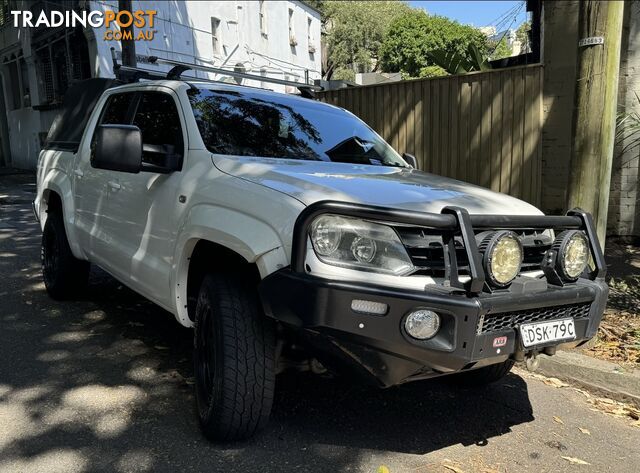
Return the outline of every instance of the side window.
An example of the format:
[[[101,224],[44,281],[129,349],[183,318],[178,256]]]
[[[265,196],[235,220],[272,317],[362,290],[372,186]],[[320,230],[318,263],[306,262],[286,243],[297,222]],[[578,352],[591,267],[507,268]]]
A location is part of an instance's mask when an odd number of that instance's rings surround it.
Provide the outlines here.
[[[144,161],[153,163],[158,154],[171,153],[182,157],[184,149],[183,136],[176,104],[171,96],[160,92],[144,92],[141,97],[132,123],[141,130],[144,150],[143,155]]]
[[[99,124],[129,124],[128,115],[129,110],[135,97],[135,93],[124,93],[122,94],[117,94],[113,95],[109,98],[104,110]]]

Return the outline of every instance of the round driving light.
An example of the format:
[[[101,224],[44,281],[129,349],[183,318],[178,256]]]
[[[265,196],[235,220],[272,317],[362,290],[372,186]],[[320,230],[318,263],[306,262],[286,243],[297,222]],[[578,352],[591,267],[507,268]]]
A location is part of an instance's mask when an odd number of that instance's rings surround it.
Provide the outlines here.
[[[523,250],[522,245],[518,237],[514,232],[508,231],[500,231],[487,236],[481,243],[479,249],[483,254],[483,265],[487,279],[491,286],[499,288],[503,288],[509,285],[517,276],[520,271],[523,258]]]
[[[589,261],[590,254],[589,243],[586,236],[582,231],[576,230],[562,232],[556,239],[552,248],[558,252],[558,264],[556,269],[561,277],[565,280],[570,281],[576,281],[586,268]]]
[[[405,329],[408,334],[415,339],[424,340],[431,338],[436,334],[440,327],[440,318],[438,314],[430,310],[424,309],[420,309],[412,312],[405,318]]]
[[[323,216],[318,218],[313,222],[311,230],[311,238],[314,248],[319,255],[324,256],[328,256],[332,254],[338,249],[342,236],[342,232],[339,226],[340,221],[339,218],[331,216]]]
[[[370,263],[374,258],[376,254],[376,242],[370,238],[362,237],[356,237],[353,241],[351,246],[351,250],[353,255],[355,259],[362,263]]]

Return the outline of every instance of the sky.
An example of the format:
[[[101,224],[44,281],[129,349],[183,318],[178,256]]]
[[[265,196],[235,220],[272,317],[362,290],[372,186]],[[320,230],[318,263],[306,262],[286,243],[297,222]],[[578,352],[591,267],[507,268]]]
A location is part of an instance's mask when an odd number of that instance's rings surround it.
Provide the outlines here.
[[[524,1],[512,1],[508,0],[498,1],[455,1],[451,0],[447,1],[408,1],[411,6],[425,9],[430,13],[445,16],[454,19],[463,24],[470,24],[477,27],[493,25],[499,24],[498,31],[510,28],[514,28],[518,26],[527,19],[524,3]]]

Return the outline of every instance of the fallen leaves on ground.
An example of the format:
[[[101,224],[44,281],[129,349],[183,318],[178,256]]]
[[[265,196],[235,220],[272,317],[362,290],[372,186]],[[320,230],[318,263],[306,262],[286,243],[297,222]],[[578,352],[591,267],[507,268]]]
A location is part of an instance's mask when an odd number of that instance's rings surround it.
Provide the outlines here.
[[[580,432],[587,435],[591,435],[591,433],[588,429],[580,427],[578,428],[580,431]]]
[[[640,247],[609,239],[606,248],[606,258],[609,265],[608,272],[610,276],[608,280],[609,294],[607,308],[599,329],[596,340],[589,349],[583,352],[594,357],[623,364],[640,364]]]
[[[573,457],[562,456],[561,458],[566,460],[570,463],[572,464],[585,465],[589,465],[591,464],[581,459]]]
[[[547,385],[559,388],[566,387],[570,385],[562,381],[557,378],[551,377],[553,378],[547,378],[543,379],[543,382]]]
[[[635,427],[640,427],[640,409],[631,404],[602,397],[595,396],[583,389],[561,382],[563,388],[568,388],[583,395],[587,403],[591,404],[593,411],[598,411],[621,418],[632,419],[634,422],[630,424]],[[522,376],[539,380],[545,384],[557,387],[560,387],[556,382],[548,381],[554,378],[548,378],[542,375],[522,370],[516,370],[517,373]],[[553,416],[553,420],[560,425],[565,423],[557,416]],[[586,429],[580,428],[581,432],[590,435],[590,432]]]
[[[640,420],[640,409],[628,404],[622,402],[609,399],[590,396],[587,400],[595,409],[621,418],[630,418],[636,421]],[[638,422],[635,422],[631,425],[639,426]]]
[[[464,473],[464,471],[462,469],[455,465],[445,460],[446,461],[442,463],[442,466],[446,469],[451,471],[455,473]]]

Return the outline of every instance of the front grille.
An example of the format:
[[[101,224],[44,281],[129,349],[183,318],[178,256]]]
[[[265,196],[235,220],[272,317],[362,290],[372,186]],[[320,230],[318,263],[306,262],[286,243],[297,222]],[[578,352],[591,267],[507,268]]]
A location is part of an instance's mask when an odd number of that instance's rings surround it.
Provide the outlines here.
[[[487,314],[479,320],[477,332],[479,334],[502,331],[502,330],[513,329],[522,324],[527,323],[557,319],[572,317],[577,318],[588,317],[591,303],[581,303],[579,304],[574,304],[540,308],[512,312],[492,314]]]

